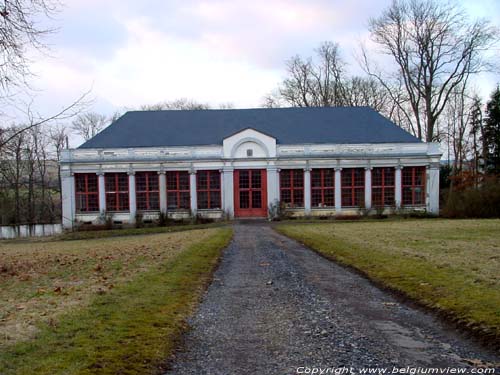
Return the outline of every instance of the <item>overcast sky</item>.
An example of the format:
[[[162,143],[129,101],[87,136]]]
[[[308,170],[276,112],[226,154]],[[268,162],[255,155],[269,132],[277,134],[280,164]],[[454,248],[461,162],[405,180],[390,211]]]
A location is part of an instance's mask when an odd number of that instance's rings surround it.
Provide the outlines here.
[[[149,1],[111,0],[66,0],[62,11],[50,23],[60,29],[46,40],[50,45],[50,56],[37,57],[32,70],[38,75],[32,84],[39,91],[35,104],[40,111],[50,113],[60,108],[90,88],[96,100],[92,109],[105,114],[110,114],[117,109],[185,97],[212,104],[232,102],[237,108],[260,106],[263,96],[275,87],[284,76],[284,61],[295,54],[310,55],[321,42],[327,40],[339,42],[344,58],[351,64],[350,71],[359,72],[353,57],[361,40],[366,40],[368,18],[378,16],[391,0],[218,0],[213,1],[185,0],[153,0]],[[500,0],[462,0],[462,4],[473,18],[488,17],[495,25],[500,26]],[[483,95],[487,95],[500,80],[500,75],[481,76],[476,85]]]

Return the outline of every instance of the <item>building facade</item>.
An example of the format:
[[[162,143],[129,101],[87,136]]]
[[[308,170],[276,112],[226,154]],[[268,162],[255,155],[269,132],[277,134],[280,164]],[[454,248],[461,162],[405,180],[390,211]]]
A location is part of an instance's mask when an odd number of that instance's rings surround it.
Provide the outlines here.
[[[166,216],[179,219],[195,216],[218,218],[266,217],[278,207],[296,216],[355,215],[367,210],[419,210],[434,214],[439,213],[439,144],[423,143],[368,107],[345,107],[340,108],[311,108],[128,112],[105,130],[78,148],[64,151],[61,160],[63,207],[63,224],[65,228],[101,222],[108,216],[116,223],[132,224],[137,220],[154,221],[163,212]]]

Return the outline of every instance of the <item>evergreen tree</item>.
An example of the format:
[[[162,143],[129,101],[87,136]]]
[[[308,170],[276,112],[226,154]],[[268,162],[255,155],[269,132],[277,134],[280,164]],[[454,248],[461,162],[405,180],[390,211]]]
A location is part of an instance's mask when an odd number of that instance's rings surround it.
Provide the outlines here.
[[[491,98],[487,103],[485,124],[484,129],[483,145],[487,150],[486,154],[487,160],[485,160],[487,172],[493,174],[500,174],[500,87],[497,87],[495,91],[491,94]]]

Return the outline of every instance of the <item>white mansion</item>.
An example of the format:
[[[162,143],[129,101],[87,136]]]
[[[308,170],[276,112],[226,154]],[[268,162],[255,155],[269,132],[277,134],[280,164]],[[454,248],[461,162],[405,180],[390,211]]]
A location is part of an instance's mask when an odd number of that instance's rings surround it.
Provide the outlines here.
[[[217,218],[227,215],[231,217],[267,217],[269,208],[280,204],[292,215],[351,215],[370,208],[416,210],[437,214],[439,210],[439,167],[440,153],[438,144],[422,142],[369,107],[338,107],[334,108],[293,108],[173,111],[129,111],[110,126],[78,148],[65,150],[61,162],[64,228],[72,228],[75,224],[96,223],[108,214],[117,223],[134,223],[137,217],[153,220],[162,212],[170,217],[183,218],[195,215]]]

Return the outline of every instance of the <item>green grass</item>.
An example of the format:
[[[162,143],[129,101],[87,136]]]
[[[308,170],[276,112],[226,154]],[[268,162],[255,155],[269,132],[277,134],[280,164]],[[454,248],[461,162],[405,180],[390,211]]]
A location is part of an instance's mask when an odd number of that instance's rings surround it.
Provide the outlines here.
[[[316,224],[285,224],[277,226],[278,231],[297,240],[314,249],[325,256],[345,265],[354,267],[378,283],[402,294],[426,306],[436,310],[485,339],[492,344],[500,342],[500,220],[447,220],[434,219],[385,222],[383,221]]]
[[[233,231],[229,228],[222,228],[204,241],[196,243],[172,259],[136,276],[127,283],[121,284],[106,294],[97,296],[87,307],[64,315],[53,324],[45,324],[34,339],[16,344],[6,348],[0,353],[0,374],[140,374],[155,373],[175,349],[176,341],[185,328],[185,318],[191,314],[202,291],[209,281],[223,249],[230,241]]]
[[[169,226],[160,226],[140,228],[129,228],[105,230],[93,230],[69,232],[50,238],[53,240],[78,240],[87,239],[104,238],[137,235],[163,233],[167,233],[199,229],[219,227],[226,225],[223,223],[211,223],[209,224],[180,224]]]

